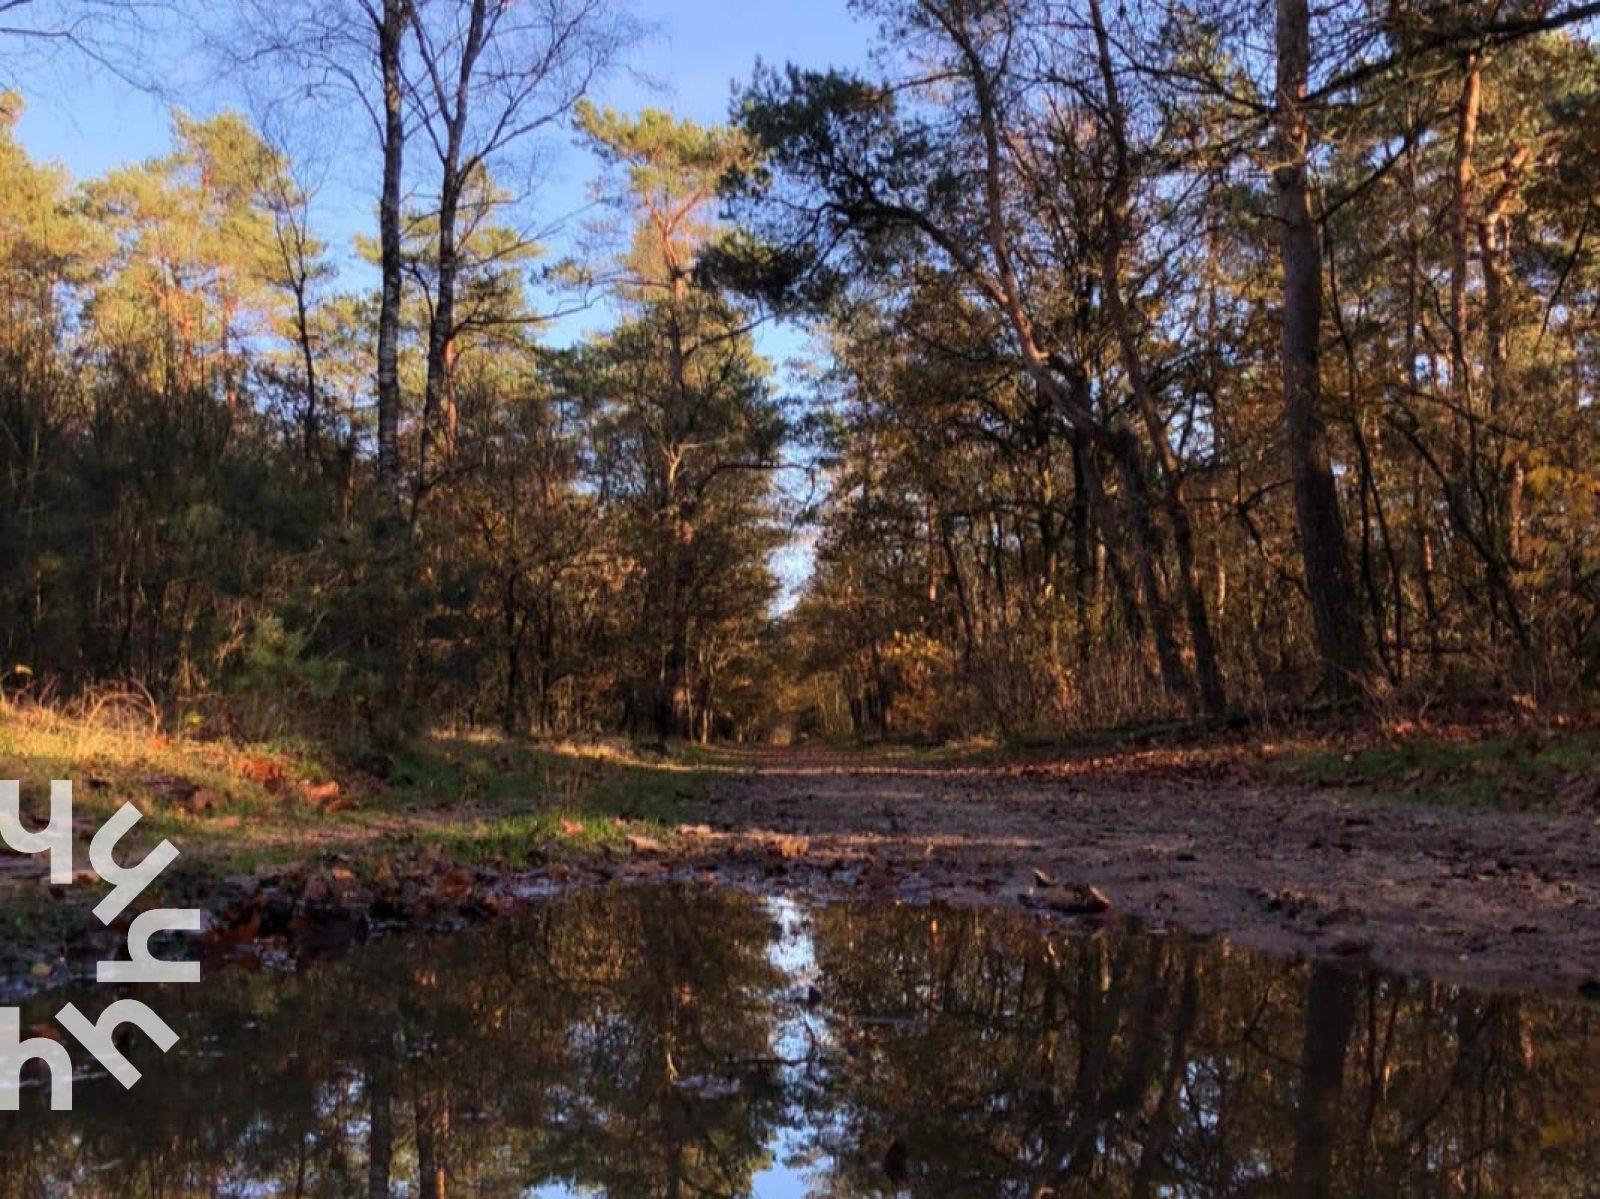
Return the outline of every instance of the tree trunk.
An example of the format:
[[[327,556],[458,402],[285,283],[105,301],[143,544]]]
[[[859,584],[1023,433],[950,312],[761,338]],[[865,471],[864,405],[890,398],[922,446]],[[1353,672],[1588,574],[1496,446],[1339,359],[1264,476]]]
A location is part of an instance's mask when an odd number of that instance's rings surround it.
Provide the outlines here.
[[[1476,54],[1468,57],[1457,113],[1457,134],[1452,157],[1453,193],[1451,241],[1450,331],[1451,357],[1451,391],[1458,403],[1458,422],[1471,410],[1472,387],[1466,345],[1468,265],[1468,237],[1474,177],[1473,161],[1481,104],[1481,67]]]
[[[1519,452],[1509,441],[1500,427],[1510,403],[1511,389],[1510,364],[1509,276],[1507,259],[1509,234],[1508,208],[1515,193],[1519,173],[1530,154],[1523,146],[1505,164],[1506,178],[1487,203],[1477,228],[1484,282],[1484,322],[1488,340],[1488,412],[1492,426],[1492,526],[1486,538],[1501,565],[1503,598],[1514,636],[1525,653],[1533,647],[1517,594],[1515,574],[1522,562],[1521,513],[1526,474]]]
[[[1279,154],[1274,176],[1281,231],[1284,300],[1282,358],[1284,397],[1284,439],[1293,488],[1302,556],[1326,685],[1337,697],[1360,691],[1375,680],[1374,664],[1360,619],[1337,487],[1330,460],[1321,408],[1320,343],[1322,316],[1322,256],[1307,170],[1310,133],[1303,109],[1310,64],[1310,21],[1307,0],[1276,0],[1276,21]]]
[[[1192,703],[1193,687],[1172,624],[1172,606],[1162,571],[1163,539],[1153,519],[1143,457],[1131,432],[1125,429],[1113,433],[1116,442],[1115,457],[1123,487],[1123,513],[1134,529],[1133,548],[1148,612],[1164,688],[1171,695]]]
[[[1113,154],[1113,165],[1104,205],[1105,225],[1100,263],[1104,305],[1116,335],[1129,387],[1155,452],[1162,476],[1164,506],[1171,522],[1179,566],[1179,585],[1190,631],[1202,704],[1207,712],[1217,716],[1227,711],[1226,693],[1197,564],[1193,528],[1182,488],[1182,470],[1149,386],[1142,353],[1121,290],[1122,255],[1126,236],[1131,177],[1125,118],[1099,1],[1090,0],[1089,8],[1095,32]]]
[[[306,460],[313,464],[321,461],[319,434],[320,422],[318,387],[307,280],[302,273],[293,283],[295,341],[300,352],[306,406],[302,415],[302,448]]]
[[[454,305],[458,267],[456,228],[460,191],[454,164],[447,162],[438,218],[437,275],[431,315],[429,323],[422,427],[419,436],[416,491],[413,507],[413,520],[428,486],[427,472],[441,420],[450,406],[450,374],[454,357],[451,347],[454,329]],[[444,442],[445,455],[450,454],[453,438],[447,427]]]
[[[1497,457],[1489,454],[1479,398],[1474,384],[1467,342],[1467,289],[1476,177],[1474,160],[1481,109],[1481,60],[1474,54],[1467,59],[1457,111],[1456,142],[1452,156],[1453,194],[1451,234],[1450,337],[1450,392],[1454,407],[1451,477],[1441,480],[1449,495],[1449,509],[1461,533],[1480,558],[1490,598],[1491,631],[1503,620],[1521,650],[1527,651],[1531,644],[1512,581],[1502,517],[1502,482]],[[1502,283],[1492,235],[1479,230],[1485,279],[1485,318],[1490,324],[1491,410],[1504,395],[1506,342]],[[1500,202],[1492,202],[1484,217],[1485,230],[1498,223]],[[1496,476],[1485,487],[1486,459],[1488,472]]]
[[[503,631],[506,638],[504,668],[505,672],[502,714],[502,730],[511,736],[526,730],[523,717],[522,678],[522,631],[519,619],[517,592],[517,568],[513,564],[508,570],[502,598],[502,617]]]
[[[1076,658],[1079,671],[1087,671],[1091,656],[1091,616],[1097,605],[1095,562],[1090,539],[1091,523],[1091,502],[1086,457],[1093,452],[1086,434],[1074,428],[1071,434],[1071,443],[1074,485],[1070,510],[1072,522],[1075,614],[1076,624]]]
[[[382,192],[380,206],[380,255],[381,293],[377,346],[378,432],[378,475],[381,491],[393,500],[399,500],[399,426],[401,405],[398,370],[402,268],[401,215],[405,129],[401,56],[409,0],[383,0],[381,20],[378,25],[379,64],[383,83],[384,126]]]
[[[412,518],[414,524],[428,486],[427,465],[442,418],[444,426],[444,449],[447,456],[453,448],[455,418],[452,379],[454,360],[455,317],[454,310],[459,264],[457,225],[460,202],[469,177],[463,161],[475,69],[488,37],[488,0],[470,0],[467,25],[459,52],[459,63],[455,78],[447,83],[442,65],[422,25],[420,15],[413,11],[418,49],[433,83],[434,93],[445,127],[441,146],[436,138],[441,160],[435,289],[428,331],[427,362],[422,429],[419,436],[418,473]]]

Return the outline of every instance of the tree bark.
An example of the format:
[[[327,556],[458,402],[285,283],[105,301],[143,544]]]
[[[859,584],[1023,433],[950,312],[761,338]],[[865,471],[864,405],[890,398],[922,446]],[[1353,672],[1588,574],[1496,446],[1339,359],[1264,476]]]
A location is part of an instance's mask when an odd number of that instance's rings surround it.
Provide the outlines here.
[[[1505,164],[1506,179],[1487,201],[1477,229],[1484,283],[1484,320],[1488,341],[1488,414],[1494,424],[1492,466],[1493,472],[1494,526],[1487,539],[1501,563],[1503,596],[1513,633],[1523,651],[1531,650],[1531,641],[1516,592],[1515,573],[1522,565],[1521,512],[1526,473],[1519,451],[1510,445],[1499,425],[1511,402],[1508,246],[1509,226],[1507,210],[1514,195],[1520,171],[1530,155],[1525,147],[1520,147]]]
[[[1360,691],[1375,682],[1375,665],[1362,627],[1345,536],[1345,528],[1321,410],[1320,355],[1323,262],[1308,173],[1309,128],[1304,110],[1310,66],[1310,20],[1307,0],[1276,0],[1278,159],[1273,175],[1281,232],[1284,302],[1281,357],[1284,394],[1284,443],[1293,486],[1301,550],[1326,686],[1338,697]]]
[[[1134,552],[1154,638],[1163,683],[1168,693],[1192,703],[1193,687],[1172,623],[1172,607],[1163,572],[1163,539],[1153,519],[1143,457],[1130,430],[1114,430],[1115,458],[1124,493],[1122,506],[1125,517],[1132,523]]]
[[[405,132],[402,60],[403,40],[410,5],[408,0],[382,0],[381,16],[377,22],[379,64],[383,86],[383,176],[380,209],[380,257],[381,291],[377,344],[378,433],[378,477],[381,491],[389,498],[399,501],[399,428],[401,405],[398,369],[402,271],[401,210]]]
[[[1453,196],[1451,238],[1450,327],[1451,359],[1451,390],[1458,404],[1457,421],[1468,419],[1472,404],[1471,372],[1466,349],[1468,262],[1468,238],[1474,178],[1473,160],[1481,105],[1481,65],[1476,55],[1470,55],[1467,60],[1461,95],[1457,111],[1457,134],[1452,156]]]
[[[1071,433],[1071,443],[1074,484],[1070,510],[1072,523],[1075,615],[1076,625],[1076,658],[1079,671],[1087,671],[1091,659],[1092,615],[1098,605],[1095,564],[1090,538],[1091,516],[1087,456],[1093,452],[1086,434],[1074,428]]]
[[[435,291],[429,320],[422,428],[419,437],[417,493],[414,501],[413,520],[428,486],[427,465],[442,423],[445,455],[453,450],[455,417],[451,379],[454,364],[455,302],[459,271],[458,218],[461,199],[470,174],[463,161],[474,74],[488,36],[488,0],[469,0],[468,19],[455,79],[445,80],[443,66],[415,10],[412,21],[420,54],[433,86],[436,102],[445,127],[442,142],[438,141],[441,174],[437,226]]]
[[[1452,156],[1453,195],[1451,233],[1450,342],[1450,392],[1455,411],[1450,477],[1441,481],[1450,494],[1448,508],[1465,540],[1475,550],[1483,566],[1492,617],[1503,621],[1524,653],[1532,646],[1514,588],[1499,506],[1503,506],[1499,462],[1485,445],[1481,407],[1473,379],[1467,341],[1470,244],[1476,188],[1475,154],[1482,102],[1481,59],[1468,55],[1457,112],[1456,141]],[[1489,322],[1491,371],[1490,408],[1498,405],[1504,392],[1506,340],[1504,328],[1503,283],[1493,249],[1493,237],[1479,229],[1485,278],[1485,318]],[[1483,220],[1486,229],[1498,223],[1500,203],[1491,202]],[[1488,458],[1487,470],[1495,476],[1486,486],[1483,479]]]

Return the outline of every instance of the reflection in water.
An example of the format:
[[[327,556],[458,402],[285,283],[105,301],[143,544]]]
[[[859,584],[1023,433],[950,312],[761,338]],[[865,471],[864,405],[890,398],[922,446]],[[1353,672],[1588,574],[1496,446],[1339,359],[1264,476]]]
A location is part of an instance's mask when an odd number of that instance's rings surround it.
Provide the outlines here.
[[[106,1079],[79,1082],[73,1113],[50,1113],[36,1090],[0,1122],[0,1199],[294,1196],[304,1199],[496,1197],[884,1196],[1573,1196],[1590,1194],[1600,1170],[1600,1041],[1590,1032],[1591,1010],[1527,998],[1486,997],[1427,983],[1292,965],[1168,937],[1048,935],[1008,913],[859,906],[800,908],[715,891],[627,890],[555,901],[524,919],[448,938],[387,941],[289,976],[233,970],[166,992],[155,1005],[184,1037],[170,1057],[130,1051],[147,1078],[130,1094]],[[78,1001],[92,1014],[112,998],[102,992]]]

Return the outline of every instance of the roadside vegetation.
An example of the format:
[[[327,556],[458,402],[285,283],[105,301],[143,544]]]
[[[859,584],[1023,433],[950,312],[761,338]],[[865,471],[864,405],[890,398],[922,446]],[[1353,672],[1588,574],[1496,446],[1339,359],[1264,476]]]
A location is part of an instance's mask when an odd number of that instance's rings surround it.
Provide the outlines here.
[[[922,748],[881,745],[867,752],[909,766],[978,767],[1099,779],[1108,786],[1135,777],[1299,789],[1312,801],[1319,790],[1467,809],[1580,813],[1600,811],[1600,730],[1573,720],[1518,720],[1477,713],[1448,718],[1323,717],[1221,728],[1195,722],[1124,726],[1085,733],[1066,742],[1034,739],[972,740]]]
[[[406,874],[432,886],[463,869],[499,876],[560,863],[593,863],[642,848],[669,847],[685,807],[701,795],[716,760],[703,752],[693,763],[614,739],[540,745],[495,734],[420,737],[386,766],[387,777],[375,777],[310,745],[170,737],[122,722],[73,718],[40,708],[0,707],[0,777],[20,780],[24,818],[35,827],[46,819],[51,779],[73,780],[79,887],[45,886],[41,860],[6,854],[0,874],[0,975],[51,962],[96,931],[89,910],[102,893],[87,862],[88,838],[125,801],[143,816],[120,853],[126,861],[166,838],[181,854],[149,891],[150,900],[215,907],[240,899],[265,880],[333,871],[373,885]]]

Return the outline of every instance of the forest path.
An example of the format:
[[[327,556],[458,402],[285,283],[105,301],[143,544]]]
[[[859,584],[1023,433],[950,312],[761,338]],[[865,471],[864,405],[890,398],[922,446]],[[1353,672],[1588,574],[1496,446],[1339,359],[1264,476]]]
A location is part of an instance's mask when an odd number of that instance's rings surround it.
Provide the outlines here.
[[[759,861],[802,888],[870,887],[920,900],[1067,907],[1073,888],[1096,886],[1126,915],[1170,927],[1219,934],[1254,949],[1369,960],[1381,967],[1494,989],[1531,987],[1571,995],[1592,990],[1600,970],[1600,821],[1591,816],[1461,810],[1314,788],[1150,777],[1070,763],[1042,766],[939,765],[865,753],[802,749],[759,751],[730,757],[731,772],[712,786],[704,812],[720,851]],[[1033,871],[1046,871],[1057,887],[1038,888]]]

